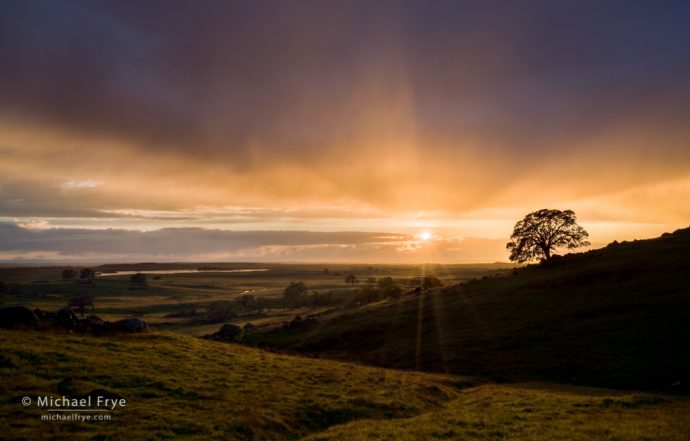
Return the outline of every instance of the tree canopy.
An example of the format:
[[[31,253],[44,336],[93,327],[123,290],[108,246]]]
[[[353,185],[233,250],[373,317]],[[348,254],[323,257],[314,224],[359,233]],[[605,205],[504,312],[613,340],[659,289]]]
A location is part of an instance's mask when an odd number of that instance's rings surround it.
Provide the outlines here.
[[[300,306],[305,300],[308,293],[308,289],[304,283],[301,281],[299,282],[291,282],[289,286],[285,288],[283,294],[283,298],[286,303],[292,306]]]
[[[571,210],[559,210],[543,209],[528,214],[520,221],[516,223],[510,241],[505,247],[511,252],[509,260],[521,263],[539,259],[550,260],[553,252],[557,248],[571,249],[590,244],[586,240],[588,233],[576,223],[575,213]]]
[[[71,268],[66,268],[68,269],[64,269],[61,273],[62,278],[65,280],[71,280],[75,278],[78,274],[76,270]]]

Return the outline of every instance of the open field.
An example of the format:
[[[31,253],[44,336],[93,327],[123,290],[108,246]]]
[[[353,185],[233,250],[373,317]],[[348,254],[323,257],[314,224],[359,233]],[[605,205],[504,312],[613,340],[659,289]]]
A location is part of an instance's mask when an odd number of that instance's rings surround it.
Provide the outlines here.
[[[567,440],[611,439],[640,440],[686,440],[690,401],[685,397],[537,384],[494,385],[473,378],[408,372],[269,353],[237,345],[212,342],[167,332],[130,336],[88,337],[59,333],[0,331],[1,434],[8,440],[59,439],[131,439],[134,433],[137,439],[238,439],[242,440],[307,439],[329,440],[372,439],[492,439]],[[98,388],[127,399],[127,407],[109,412],[113,420],[89,423],[41,421],[42,408],[21,406],[20,399],[25,396],[52,395],[80,396]]]
[[[690,234],[683,229],[658,239],[611,245],[603,249],[561,257],[547,264],[514,269],[506,265],[457,265],[391,266],[315,265],[215,265],[211,272],[148,275],[145,288],[132,282],[127,274],[98,276],[93,283],[60,280],[61,268],[0,268],[0,277],[9,288],[3,303],[57,310],[74,295],[87,294],[95,299],[94,313],[108,320],[137,315],[155,326],[150,334],[79,335],[64,331],[0,330],[0,409],[4,416],[0,428],[7,439],[35,439],[39,432],[47,439],[129,439],[134,432],[141,439],[226,439],[393,440],[480,439],[550,440],[687,440],[690,401],[687,394],[690,359],[684,348],[689,338]],[[41,422],[41,409],[21,406],[21,397],[42,395],[83,397],[96,390],[127,399],[128,407],[111,412],[113,422]],[[390,279],[400,288],[397,295],[359,304],[357,294],[377,291],[369,278]],[[253,325],[235,340],[242,344],[204,340],[194,337],[214,333],[222,324]],[[206,309],[215,302],[228,302],[239,309],[225,320],[209,322]],[[282,295],[287,285],[303,280],[309,293],[298,306],[289,304]],[[170,265],[141,264],[95,268],[100,271],[141,271],[170,270]],[[257,310],[238,308],[240,299],[249,293],[264,303]],[[335,306],[315,304],[319,292],[349,301]],[[426,275],[438,276],[443,286],[415,290]],[[314,319],[309,327],[289,324],[297,314]],[[219,272],[230,269],[267,269],[260,272]],[[344,277],[354,273],[360,283],[347,285]],[[195,269],[187,264],[175,269]]]
[[[61,271],[67,267],[34,267],[0,268],[0,279],[10,287],[10,295],[4,296],[4,305],[22,305],[44,309],[55,310],[66,305],[70,297],[81,294],[95,297],[93,313],[105,319],[115,319],[130,316],[141,317],[153,325],[195,335],[205,334],[220,327],[216,322],[210,326],[186,319],[170,318],[165,315],[196,307],[201,308],[213,301],[230,301],[246,294],[262,299],[278,299],[290,282],[304,281],[311,293],[344,292],[355,290],[368,277],[392,277],[407,289],[411,289],[410,280],[433,273],[447,285],[456,284],[473,278],[506,273],[511,266],[505,264],[471,265],[345,265],[225,264],[137,264],[107,265],[92,267],[97,271],[154,271],[187,270],[203,267],[238,269],[266,269],[259,272],[219,272],[207,271],[195,273],[147,274],[147,285],[143,289],[130,283],[130,275],[98,275],[92,284],[83,284],[76,280],[62,280]],[[223,322],[243,324],[250,321],[259,324],[289,320],[297,314],[319,313],[319,309],[311,310],[296,308],[268,308],[259,315],[245,314]],[[360,284],[350,286],[343,281],[346,274],[354,274],[360,279]]]

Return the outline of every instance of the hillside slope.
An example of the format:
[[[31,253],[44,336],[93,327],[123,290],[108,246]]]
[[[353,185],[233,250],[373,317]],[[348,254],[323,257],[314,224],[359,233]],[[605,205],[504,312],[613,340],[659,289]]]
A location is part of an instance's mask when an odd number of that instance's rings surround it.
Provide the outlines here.
[[[483,385],[470,378],[397,371],[338,362],[272,354],[231,344],[217,343],[170,333],[123,336],[95,337],[45,332],[0,330],[0,437],[4,440],[133,440],[189,439],[194,440],[288,440],[292,439],[329,440],[387,439],[391,440],[446,439],[581,440],[608,439],[680,441],[686,439],[686,422],[690,416],[690,403],[686,397],[629,393],[579,387],[567,389],[545,385]],[[41,395],[78,397],[95,391],[125,398],[128,406],[107,413],[112,420],[93,422],[65,421],[41,421],[47,410],[21,404],[21,398]]]
[[[620,388],[690,391],[690,354],[686,349],[690,336],[690,229],[683,229],[656,239],[609,245],[605,248],[558,258],[546,265],[531,266],[514,271],[512,276],[492,278],[438,290],[360,311],[356,310],[325,320],[309,330],[288,330],[254,334],[248,343],[312,353],[384,366],[482,376],[498,380],[545,380]]]
[[[409,373],[324,360],[316,360],[268,353],[240,346],[213,342],[171,333],[157,333],[142,335],[98,337],[36,331],[0,330],[0,435],[5,440],[66,439],[157,439],[184,438],[204,440],[257,439],[294,439],[340,424],[364,418],[376,420],[412,417],[439,407],[442,403],[458,396],[461,388],[478,384],[477,380],[419,373]],[[127,399],[127,406],[109,413],[111,421],[86,422],[40,420],[47,410],[36,406],[37,396],[82,397],[96,390]],[[23,396],[34,400],[29,408],[22,405]]]

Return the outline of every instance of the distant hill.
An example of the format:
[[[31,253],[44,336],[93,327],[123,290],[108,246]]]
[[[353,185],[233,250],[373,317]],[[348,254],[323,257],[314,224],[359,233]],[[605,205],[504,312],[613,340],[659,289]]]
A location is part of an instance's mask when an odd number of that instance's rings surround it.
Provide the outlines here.
[[[256,333],[250,343],[391,367],[484,376],[498,381],[543,380],[621,388],[690,391],[690,231],[690,227],[655,239],[610,244],[605,248],[556,258],[549,263],[516,269],[511,276],[495,277],[441,289],[364,309],[356,309],[324,318],[312,329]]]

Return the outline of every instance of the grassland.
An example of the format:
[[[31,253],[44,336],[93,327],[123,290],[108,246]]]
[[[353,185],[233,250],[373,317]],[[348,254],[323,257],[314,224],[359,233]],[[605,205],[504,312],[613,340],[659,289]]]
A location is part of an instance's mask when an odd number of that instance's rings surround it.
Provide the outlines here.
[[[675,440],[686,439],[685,427],[690,415],[690,401],[685,397],[544,385],[506,385],[484,384],[478,379],[392,370],[333,361],[274,354],[237,345],[207,341],[169,332],[158,332],[146,335],[95,337],[27,331],[0,331],[0,414],[0,432],[6,440],[65,439],[189,439],[204,440],[351,439],[498,439],[569,440],[576,439]],[[128,407],[111,412],[112,420],[89,423],[40,421],[44,410],[21,406],[21,396],[83,394],[99,388],[126,398]]]
[[[97,277],[93,284],[84,284],[74,280],[62,280],[61,271],[67,267],[0,267],[0,280],[9,286],[11,294],[3,296],[4,305],[21,305],[50,310],[55,310],[66,305],[71,296],[83,294],[93,296],[95,309],[91,312],[109,320],[133,316],[140,317],[161,329],[167,329],[191,335],[202,335],[216,330],[220,324],[206,325],[192,319],[170,318],[165,315],[196,307],[201,308],[213,301],[231,301],[247,293],[261,299],[279,299],[289,282],[304,281],[311,292],[328,292],[345,293],[357,289],[344,283],[345,274],[355,274],[363,281],[369,277],[393,277],[407,288],[410,280],[424,274],[435,274],[448,286],[489,274],[504,274],[510,270],[506,264],[480,265],[340,265],[230,264],[224,263],[194,264],[149,264],[106,265],[92,267],[97,271],[124,271],[187,270],[203,267],[223,269],[267,269],[260,272],[233,273],[208,271],[191,273],[148,275],[146,289],[133,286],[128,275],[105,275]],[[321,312],[317,309],[269,308],[261,316],[243,315],[226,321],[242,325],[249,321],[260,324],[279,323],[291,319],[297,314],[311,314]]]
[[[650,390],[690,391],[690,353],[685,349],[690,338],[690,229],[656,239],[613,245],[603,249],[562,257],[549,264],[518,269],[508,276],[494,277],[383,302],[369,307],[321,317],[320,323],[312,328],[255,333],[250,343],[391,367],[480,376],[499,381],[523,381],[544,380],[575,384]]]
[[[84,293],[95,297],[95,313],[108,320],[135,315],[155,325],[151,334],[94,336],[44,331],[0,330],[0,439],[114,439],[367,440],[508,439],[523,440],[688,440],[690,413],[690,355],[686,348],[690,333],[690,229],[656,239],[617,244],[599,250],[562,257],[546,264],[515,269],[502,265],[469,266],[457,265],[328,265],[249,265],[269,270],[258,273],[205,272],[168,274],[149,278],[145,289],[132,285],[127,275],[101,276],[91,285],[59,279],[62,268],[0,268],[0,278],[10,289],[3,303],[56,310],[75,294]],[[344,284],[344,275],[354,273],[359,279],[391,277],[408,291],[420,276],[436,275],[445,286],[362,305],[294,308],[274,302],[266,311],[235,316],[226,321],[240,325],[250,321],[257,327],[243,336],[243,346],[194,338],[217,330],[221,323],[200,322],[194,317],[172,317],[168,314],[220,300],[232,300],[249,293],[261,299],[278,299],[289,282],[304,281],[311,291],[347,294],[358,287]],[[128,399],[128,407],[112,413],[113,422],[41,422],[41,410],[20,405],[23,396],[54,395],[81,396],[99,388]],[[193,269],[197,264],[139,264],[99,267],[99,271]],[[317,324],[305,328],[280,326],[297,314],[316,316]]]

